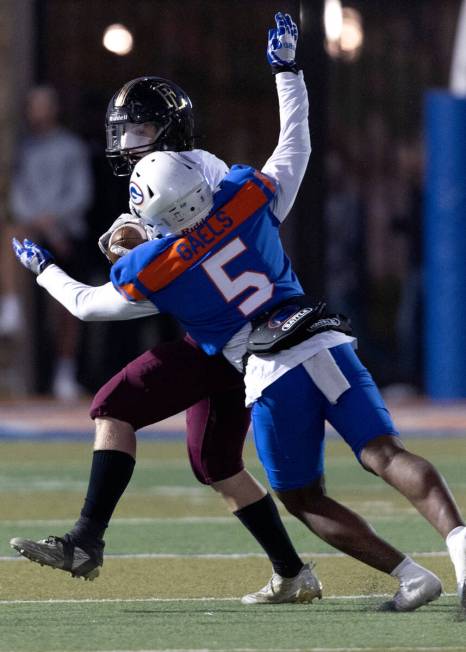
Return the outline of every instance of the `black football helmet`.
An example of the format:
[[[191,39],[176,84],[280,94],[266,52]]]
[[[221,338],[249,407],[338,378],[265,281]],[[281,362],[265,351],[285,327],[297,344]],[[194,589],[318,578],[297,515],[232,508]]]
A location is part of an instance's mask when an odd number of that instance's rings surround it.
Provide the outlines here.
[[[105,123],[106,129],[106,155],[115,176],[126,176],[130,174],[136,162],[150,151],[185,151],[193,149],[194,137],[194,121],[191,100],[183,90],[171,81],[157,77],[148,76],[134,79],[125,84],[112,98],[108,106]]]

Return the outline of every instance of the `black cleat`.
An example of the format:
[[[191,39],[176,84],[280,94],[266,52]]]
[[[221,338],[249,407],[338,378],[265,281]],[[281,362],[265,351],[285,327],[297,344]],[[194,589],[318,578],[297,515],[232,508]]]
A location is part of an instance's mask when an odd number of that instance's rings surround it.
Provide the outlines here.
[[[99,575],[99,569],[103,564],[103,542],[99,543],[93,547],[82,548],[75,544],[69,534],[65,534],[63,538],[55,536],[50,536],[46,539],[38,541],[20,538],[12,538],[9,545],[23,556],[43,566],[48,566],[70,572],[73,577],[77,577],[92,581]]]

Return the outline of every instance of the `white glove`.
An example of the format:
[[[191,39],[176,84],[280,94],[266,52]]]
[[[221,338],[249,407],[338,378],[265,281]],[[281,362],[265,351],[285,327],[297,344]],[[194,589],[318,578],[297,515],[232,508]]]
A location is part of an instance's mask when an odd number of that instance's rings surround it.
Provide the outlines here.
[[[37,275],[44,271],[45,268],[50,264],[54,262],[54,257],[49,251],[42,247],[27,239],[24,239],[22,243],[15,238],[12,239],[12,244],[15,255],[19,262],[27,269]]]
[[[99,248],[106,257],[112,262],[108,254],[108,247],[111,235],[117,229],[122,226],[129,224],[134,224],[142,227],[147,235],[147,239],[150,240],[156,239],[157,235],[154,228],[144,222],[141,218],[135,217],[131,214],[121,214],[104,234],[99,237],[98,242]],[[124,253],[127,253],[126,249]]]
[[[298,30],[297,26],[293,21],[290,15],[279,12],[275,15],[276,29],[270,29],[268,33],[267,59],[272,68],[274,74],[284,71],[298,72],[298,68],[295,60],[298,35]]]

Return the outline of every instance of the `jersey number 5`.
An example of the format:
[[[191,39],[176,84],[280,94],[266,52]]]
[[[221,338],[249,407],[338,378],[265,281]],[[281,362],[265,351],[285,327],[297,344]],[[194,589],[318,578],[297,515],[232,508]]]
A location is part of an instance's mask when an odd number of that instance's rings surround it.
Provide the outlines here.
[[[271,298],[274,287],[266,275],[262,273],[250,271],[246,271],[242,273],[235,278],[231,278],[225,271],[223,267],[247,249],[247,248],[240,238],[236,238],[227,245],[202,264],[202,266],[212,281],[224,297],[227,302],[230,302],[247,289],[252,288],[257,288],[250,296],[238,305],[238,309],[246,317]]]

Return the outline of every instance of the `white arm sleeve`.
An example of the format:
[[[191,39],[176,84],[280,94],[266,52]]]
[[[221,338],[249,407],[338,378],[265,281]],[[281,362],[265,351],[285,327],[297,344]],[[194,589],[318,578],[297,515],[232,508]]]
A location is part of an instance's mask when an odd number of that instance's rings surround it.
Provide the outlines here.
[[[262,172],[275,180],[279,186],[276,198],[272,204],[272,209],[276,217],[281,221],[285,219],[293,204],[304,175],[310,156],[311,148],[308,119],[309,106],[307,92],[302,71],[297,75],[291,72],[279,73],[275,76],[278,94],[280,118],[280,131],[278,143],[272,155],[262,168]]]
[[[95,287],[84,284],[73,279],[55,264],[50,264],[37,278],[38,284],[43,287],[74,316],[84,321],[112,321],[134,319],[156,314],[160,311],[150,301],[130,302],[118,293],[111,282]]]

